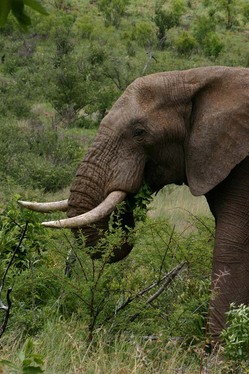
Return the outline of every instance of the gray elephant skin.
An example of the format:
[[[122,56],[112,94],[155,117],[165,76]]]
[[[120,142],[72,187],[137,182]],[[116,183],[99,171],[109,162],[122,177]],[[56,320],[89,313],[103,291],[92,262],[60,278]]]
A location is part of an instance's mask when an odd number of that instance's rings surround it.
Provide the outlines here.
[[[80,229],[86,237],[87,245],[93,247],[101,236],[99,229],[107,231],[110,211],[114,209],[117,202],[135,195],[145,180],[153,192],[170,183],[188,185],[193,195],[204,195],[215,218],[216,228],[212,275],[212,296],[209,309],[209,332],[214,342],[218,341],[220,333],[225,325],[225,314],[229,309],[230,303],[249,304],[249,72],[247,68],[213,67],[203,67],[189,70],[157,73],[136,79],[124,92],[101,122],[97,136],[78,169],[75,179],[72,184],[69,198],[62,210],[66,210],[68,219],[44,224],[53,227],[71,227],[76,231]],[[121,193],[113,207],[95,218],[95,226],[85,224],[81,219],[74,221],[75,217],[84,217],[86,213],[101,205],[106,198],[110,200],[115,191]],[[128,255],[132,247],[127,241],[127,234],[122,246],[114,249],[110,261],[118,261]],[[128,226],[132,227],[134,223],[132,212],[127,212],[122,221],[124,229]],[[99,257],[102,253],[96,252],[92,257]]]

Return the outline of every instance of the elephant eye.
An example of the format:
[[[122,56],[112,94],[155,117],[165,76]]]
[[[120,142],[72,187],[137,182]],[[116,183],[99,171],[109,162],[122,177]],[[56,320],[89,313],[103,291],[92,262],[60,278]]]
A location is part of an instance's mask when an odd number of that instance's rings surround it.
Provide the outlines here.
[[[145,130],[140,128],[138,128],[134,130],[134,132],[133,136],[136,137],[140,137],[144,135],[145,134]]]

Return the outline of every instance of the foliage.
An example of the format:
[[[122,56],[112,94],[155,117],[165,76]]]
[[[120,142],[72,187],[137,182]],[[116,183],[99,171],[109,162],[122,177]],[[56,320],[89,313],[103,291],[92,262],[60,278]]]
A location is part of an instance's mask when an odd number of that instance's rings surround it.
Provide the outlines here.
[[[175,43],[176,48],[179,53],[185,55],[189,56],[196,47],[197,49],[197,42],[193,36],[189,33],[185,31],[183,31],[178,37]]]
[[[9,13],[12,12],[12,13],[19,23],[24,29],[31,24],[31,20],[29,16],[25,11],[25,6],[27,6],[43,15],[48,15],[48,13],[39,0],[1,0],[0,7],[0,27],[4,26],[7,20]]]
[[[133,211],[135,219],[138,221],[145,221],[149,209],[149,205],[153,198],[151,191],[148,185],[144,182],[135,196],[129,197],[128,204],[128,208],[132,211]]]
[[[194,24],[193,32],[195,37],[199,43],[202,43],[205,38],[207,34],[214,32],[215,32],[216,28],[216,23],[214,18],[206,15],[200,15],[196,20]]]
[[[14,122],[10,123],[4,123],[2,118],[2,124],[0,130],[1,137],[0,138],[0,152],[2,161],[0,165],[0,178],[3,183],[8,177],[24,187],[31,186],[34,188],[39,188],[45,191],[55,191],[69,185],[77,165],[82,155],[82,149],[79,145],[79,142],[73,138],[62,133],[55,129],[51,129],[42,123],[28,126]]]
[[[231,304],[230,310],[227,314],[227,322],[228,326],[223,330],[221,336],[224,342],[224,352],[228,359],[238,364],[242,361],[249,361],[249,306],[243,305],[236,306],[235,304]]]
[[[11,270],[13,274],[22,272],[23,270],[31,268],[33,264],[37,264],[41,261],[43,252],[45,248],[45,241],[44,230],[33,213],[29,211],[20,211],[16,206],[16,201],[19,197],[18,195],[14,200],[9,203],[1,213],[0,218],[0,246],[1,266],[5,265],[9,260],[18,243],[23,227],[23,222],[28,222],[28,228],[25,239],[16,254],[14,264]]]
[[[211,17],[214,17],[218,22],[223,23],[228,30],[234,28],[241,28],[242,24],[246,22],[247,14],[247,10],[248,2],[244,0],[237,1],[233,0],[220,0],[216,1],[212,0],[204,0],[203,3]]]
[[[97,0],[97,5],[99,8],[103,13],[105,17],[106,26],[112,25],[118,28],[120,24],[121,20],[124,15],[126,9],[130,2],[130,0]]]
[[[217,33],[211,32],[209,33],[208,33],[204,39],[203,44],[203,49],[206,56],[217,58],[220,53],[224,47],[224,45],[221,39]]]
[[[43,373],[42,367],[44,363],[44,359],[42,355],[40,354],[34,353],[34,343],[32,339],[33,338],[28,338],[23,345],[23,347],[17,354],[19,362],[18,366],[14,363],[8,360],[0,360],[0,364],[2,364],[11,368],[13,373],[24,374],[28,374]]]
[[[13,299],[13,314],[9,328],[9,334],[13,333],[24,338],[28,332],[38,343],[49,333],[52,345],[63,326],[71,326],[67,333],[55,344],[61,347],[67,336],[78,341],[84,342],[86,352],[92,356],[100,343],[102,330],[106,340],[110,339],[112,343],[104,342],[105,355],[111,355],[113,344],[126,352],[134,344],[141,347],[148,341],[144,348],[148,362],[156,367],[165,355],[164,361],[171,350],[169,342],[165,352],[165,340],[170,341],[170,337],[184,336],[184,344],[203,342],[204,336],[205,318],[207,311],[211,251],[212,243],[210,222],[198,221],[199,230],[188,237],[181,236],[164,220],[147,220],[144,224],[140,223],[135,232],[136,244],[132,254],[125,260],[116,264],[107,264],[105,258],[93,262],[82,248],[78,247],[61,233],[53,242],[47,237],[48,248],[42,261],[16,275]],[[186,265],[177,276],[151,304],[147,300],[156,293],[160,287],[160,281],[166,273],[170,272],[180,261],[185,261]],[[73,269],[73,276],[69,279],[62,275],[66,252],[69,246],[73,252],[76,260]],[[106,249],[109,250],[118,238],[119,233],[112,233],[106,239]],[[66,357],[70,357],[72,348],[68,340]],[[61,366],[58,360],[49,359],[49,355],[45,360]],[[122,337],[129,337],[122,349]],[[48,354],[44,347],[38,351],[51,355],[51,350]],[[70,365],[70,358],[64,364],[64,369]],[[146,288],[152,284],[156,285],[145,293]],[[85,322],[75,330],[80,321]],[[12,363],[16,364],[16,360],[10,359]],[[50,334],[53,329],[53,338]]]

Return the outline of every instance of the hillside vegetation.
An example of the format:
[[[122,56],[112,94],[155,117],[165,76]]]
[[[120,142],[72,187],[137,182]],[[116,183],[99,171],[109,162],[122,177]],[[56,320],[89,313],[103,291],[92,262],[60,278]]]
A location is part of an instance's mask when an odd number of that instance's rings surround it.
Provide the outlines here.
[[[168,0],[163,1],[97,0],[47,0],[42,2],[48,13],[47,17],[25,8],[33,23],[24,30],[12,15],[0,31],[0,242],[0,282],[0,307],[7,304],[8,287],[13,287],[11,294],[12,307],[7,327],[0,341],[0,373],[57,373],[170,373],[248,373],[248,350],[235,344],[249,338],[248,324],[249,316],[248,309],[240,314],[244,319],[238,325],[246,327],[243,331],[235,328],[224,337],[224,348],[220,354],[204,355],[203,349],[206,342],[205,330],[208,307],[214,223],[204,200],[192,198],[184,188],[167,187],[152,201],[147,215],[138,207],[137,215],[140,220],[131,236],[136,245],[130,256],[120,263],[111,266],[103,260],[93,262],[75,242],[68,231],[45,230],[40,224],[43,219],[40,214],[24,211],[17,206],[17,199],[46,201],[67,198],[71,182],[79,163],[96,133],[100,121],[129,83],[139,76],[157,72],[211,65],[249,66],[249,0]],[[64,277],[65,262],[70,250],[76,255],[72,278]],[[106,248],[119,239],[118,229],[106,238]],[[15,259],[4,279],[4,274],[15,250]],[[7,313],[0,309],[0,327]],[[231,335],[241,333],[237,340],[230,339]],[[47,218],[58,218],[60,214],[52,214]],[[26,225],[26,236],[20,241]]]

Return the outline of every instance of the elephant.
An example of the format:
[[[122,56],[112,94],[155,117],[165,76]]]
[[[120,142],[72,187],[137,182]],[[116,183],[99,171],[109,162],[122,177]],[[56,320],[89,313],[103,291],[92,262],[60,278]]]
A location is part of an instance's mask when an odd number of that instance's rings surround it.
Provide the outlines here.
[[[186,184],[194,196],[204,195],[208,203],[215,220],[215,240],[211,280],[212,294],[209,308],[208,327],[211,338],[214,343],[220,341],[220,333],[226,325],[225,316],[232,302],[239,304],[249,304],[249,69],[236,67],[212,66],[185,70],[155,73],[138,78],[129,85],[101,122],[96,138],[79,167],[71,187],[69,199],[64,201],[52,203],[43,203],[21,202],[27,208],[40,211],[62,210],[67,212],[68,218],[43,223],[46,227],[70,228],[76,232],[82,231],[86,237],[87,245],[94,247],[108,226],[108,222],[111,212],[115,210],[118,203],[135,195],[145,180],[152,192],[156,192],[166,185],[172,183],[179,185]],[[132,245],[128,243],[128,230],[120,248],[114,248],[110,261],[119,261],[130,253]],[[135,226],[132,211],[127,210],[126,216],[122,217],[122,224],[124,229]],[[92,257],[101,257],[101,252],[97,251]]]

